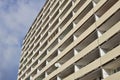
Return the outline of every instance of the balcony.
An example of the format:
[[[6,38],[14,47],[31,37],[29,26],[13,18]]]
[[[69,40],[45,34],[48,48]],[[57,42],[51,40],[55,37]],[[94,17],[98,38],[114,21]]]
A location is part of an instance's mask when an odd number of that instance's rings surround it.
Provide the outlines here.
[[[106,12],[118,1],[120,0],[107,0],[107,2],[99,9],[94,13],[99,17],[100,17]],[[94,0],[94,2],[98,3],[98,0]]]
[[[52,10],[50,14],[51,16],[53,14],[56,9],[57,9],[60,4],[59,1]]]
[[[48,44],[48,42],[47,41],[41,46],[40,51],[42,51]]]
[[[77,71],[81,69],[94,61],[100,57],[99,48],[96,48],[90,52],[86,55],[81,58],[81,59],[74,63],[76,68],[75,71]]]
[[[59,67],[57,67],[53,65],[54,66],[52,66],[48,69],[47,69],[46,73],[47,71],[47,75],[48,75],[58,68]]]
[[[56,29],[51,35],[48,40],[49,43],[57,34],[58,32],[58,29]]]
[[[86,37],[83,41],[78,44],[75,48],[77,51],[78,52],[79,52],[89,45],[91,43],[98,38],[97,35],[97,31],[96,30],[94,31]]]
[[[76,7],[73,9],[73,12],[76,13],[87,0],[80,0]],[[78,0],[76,0],[76,1],[77,1]]]
[[[53,52],[47,59],[48,62],[52,61],[58,54],[58,51],[57,50]]]
[[[56,26],[59,22],[59,19],[57,19],[52,25],[49,30],[50,33]]]
[[[110,77],[109,76],[114,74],[120,71],[120,57],[118,57],[114,59],[109,62],[102,67],[103,75],[104,78]]]
[[[102,80],[102,70],[99,68],[87,74],[80,78],[74,80],[89,80],[87,79],[92,80]]]
[[[60,16],[60,19],[62,19],[66,13],[72,6],[72,2],[70,2],[64,10]]]
[[[81,12],[83,13],[80,13],[74,21],[75,25],[76,24],[89,12],[93,7],[92,1],[91,3],[89,3],[87,7]]]
[[[120,45],[120,32],[116,33],[115,35],[110,38],[105,42],[101,45],[100,46],[101,52],[101,56],[105,55],[107,53],[119,45]]]
[[[83,25],[78,28],[78,30],[73,34],[77,37],[78,37],[91,26],[95,21],[95,16],[93,14]]]
[[[73,24],[71,23],[61,34],[59,37],[60,41],[61,40],[73,29]]]
[[[47,54],[47,51],[44,51],[39,58],[40,62]]]
[[[69,51],[65,56],[64,56],[59,60],[56,62],[59,63],[62,67],[62,65],[74,56],[74,50]]]
[[[74,66],[72,65],[70,66],[60,73],[58,75],[60,79],[61,80],[62,80],[66,77],[73,73],[74,73]]]
[[[119,18],[120,12],[120,10],[119,10],[114,14],[101,25],[100,25],[98,29],[101,35],[107,31],[108,30],[119,21],[120,21],[120,16]]]
[[[48,51],[50,51],[58,44],[58,40],[55,40],[50,46],[49,48],[48,46]]]
[[[46,33],[45,34],[40,41],[41,42],[43,42],[46,37],[48,36],[48,32]]]
[[[38,63],[38,60],[34,62],[32,66],[33,69]]]
[[[43,80],[45,77],[45,73],[42,74],[38,77],[34,80]]]
[[[67,3],[69,0],[64,0],[63,4],[60,6],[60,10],[63,10],[63,8]]]
[[[59,48],[60,51],[62,51],[74,41],[73,36],[72,36],[66,40]]]
[[[59,9],[53,16],[50,21],[50,25],[59,13]]]
[[[34,77],[37,73],[37,69],[32,72],[31,77]]]

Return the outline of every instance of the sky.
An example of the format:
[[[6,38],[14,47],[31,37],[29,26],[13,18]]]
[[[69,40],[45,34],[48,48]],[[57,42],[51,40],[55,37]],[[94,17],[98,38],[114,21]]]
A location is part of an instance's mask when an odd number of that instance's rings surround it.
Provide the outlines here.
[[[18,69],[19,65],[20,56],[21,52],[22,42],[28,30],[32,24],[36,17],[39,12],[44,4],[46,0],[0,0],[0,80],[17,80]]]

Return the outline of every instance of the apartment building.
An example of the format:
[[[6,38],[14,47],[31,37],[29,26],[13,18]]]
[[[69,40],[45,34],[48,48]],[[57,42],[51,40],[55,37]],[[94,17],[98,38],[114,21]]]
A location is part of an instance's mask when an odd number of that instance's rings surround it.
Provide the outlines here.
[[[23,41],[22,51],[18,75],[18,80],[120,80],[120,0],[47,0],[45,4],[32,25],[25,37]]]

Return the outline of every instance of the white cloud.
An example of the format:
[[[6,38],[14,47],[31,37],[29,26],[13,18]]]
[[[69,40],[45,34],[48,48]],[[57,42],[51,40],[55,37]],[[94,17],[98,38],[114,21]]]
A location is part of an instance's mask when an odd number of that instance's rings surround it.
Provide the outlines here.
[[[33,21],[33,19],[38,12],[39,8],[34,8],[36,7],[31,5],[35,5],[37,2],[34,4],[30,3],[34,1],[30,0],[23,0],[21,1],[17,1],[16,4],[18,5],[14,6],[14,7],[17,7],[17,9],[14,9],[12,5],[12,7],[10,7],[6,8],[8,9],[8,11],[4,10],[5,11],[1,12],[0,19],[1,17],[4,22],[5,20],[5,23],[8,23],[4,25],[7,26],[9,29],[14,30],[14,29],[19,32],[24,28],[25,29],[27,29],[28,25],[29,27]],[[24,3],[27,1],[29,3]],[[40,2],[39,0],[38,2]],[[17,27],[18,26],[20,27]]]
[[[2,73],[0,71],[0,80],[2,80]]]
[[[30,26],[34,20],[36,16],[40,9],[40,7],[42,7],[45,0],[0,0],[0,52],[0,80],[16,80],[16,76],[14,76],[15,75],[17,74],[17,71],[14,70],[14,68],[18,68],[18,66],[20,54],[21,49],[20,46],[22,43],[21,41],[25,35],[25,34]],[[11,75],[13,74],[14,75],[12,77]],[[10,72],[8,71],[12,71],[12,73]],[[7,72],[7,77],[6,75]]]

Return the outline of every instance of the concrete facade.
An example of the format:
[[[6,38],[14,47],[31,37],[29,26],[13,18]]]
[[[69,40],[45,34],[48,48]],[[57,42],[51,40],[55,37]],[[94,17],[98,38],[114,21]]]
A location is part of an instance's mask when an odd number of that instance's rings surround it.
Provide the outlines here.
[[[19,69],[18,76],[18,80],[120,80],[120,0],[47,0],[45,4],[31,27],[26,35],[24,40],[23,43]]]

